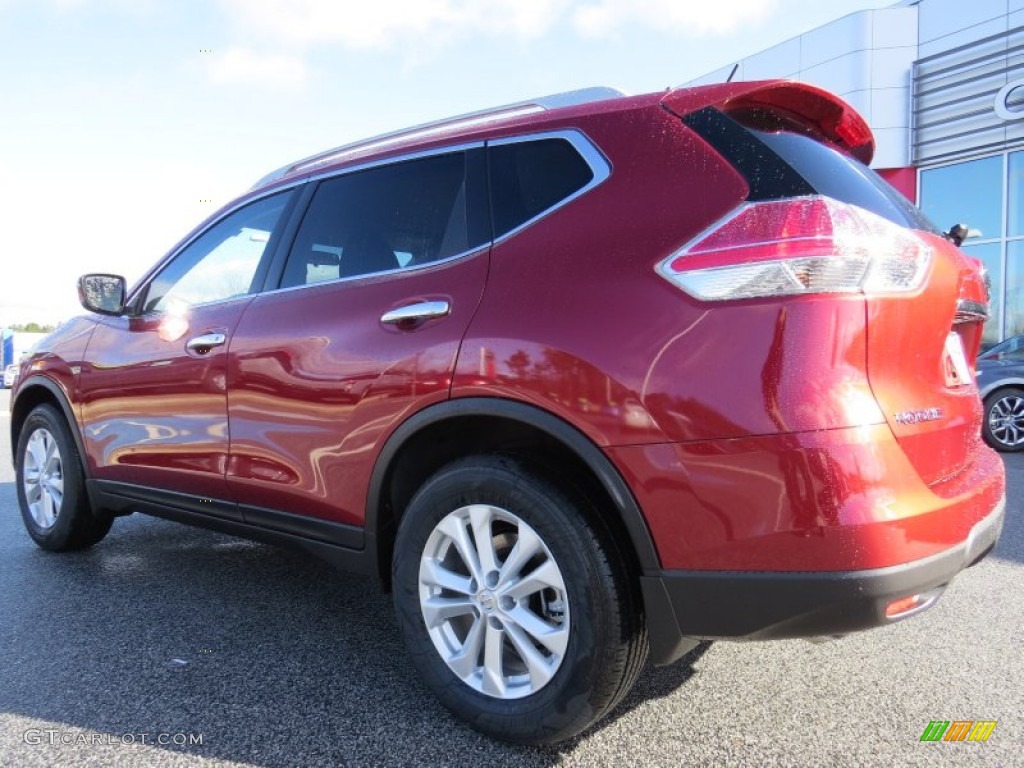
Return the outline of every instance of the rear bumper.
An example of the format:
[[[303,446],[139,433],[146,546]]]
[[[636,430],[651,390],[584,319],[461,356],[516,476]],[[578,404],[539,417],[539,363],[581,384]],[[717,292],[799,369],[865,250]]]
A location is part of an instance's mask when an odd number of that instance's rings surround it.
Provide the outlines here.
[[[641,579],[647,615],[652,659],[656,664],[672,663],[703,639],[759,640],[836,635],[885,625],[899,619],[886,618],[885,609],[893,600],[944,588],[956,574],[981,560],[995,545],[1002,529],[1005,512],[1005,495],[990,512],[975,524],[962,542],[930,556],[900,565],[851,571],[807,572],[701,571],[668,570]]]

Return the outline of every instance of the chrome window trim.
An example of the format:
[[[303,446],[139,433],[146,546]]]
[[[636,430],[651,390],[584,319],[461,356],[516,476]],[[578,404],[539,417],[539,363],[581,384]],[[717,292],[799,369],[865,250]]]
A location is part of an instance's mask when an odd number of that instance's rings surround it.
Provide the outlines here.
[[[150,269],[130,292],[126,301],[126,306],[131,306],[140,291],[145,289],[168,264],[195,241],[209,230],[240,209],[270,196],[329,178],[400,162],[415,160],[435,155],[469,151],[473,149],[483,149],[484,141],[474,141],[416,151],[406,154],[369,161],[341,169],[334,169],[312,176],[293,179],[282,185],[261,190],[250,197],[238,201],[206,226],[196,230],[193,235],[169,252]],[[267,290],[243,294],[247,296],[255,296],[271,292]],[[206,302],[203,306],[207,306],[224,300]],[[382,272],[372,274],[387,274]],[[465,255],[468,251],[458,255]],[[444,260],[458,257],[454,256]]]
[[[348,283],[355,281],[363,281],[409,273],[419,273],[438,267],[446,265],[456,260],[467,259],[491,248],[491,241],[487,241],[482,244],[473,248],[445,258],[413,266],[399,267],[395,269],[321,281],[317,282],[298,285],[273,288],[249,296],[256,297]]]
[[[309,184],[378,167],[440,155],[517,143],[555,139],[567,140],[589,166],[594,177],[586,185],[507,232],[462,252],[429,263],[308,284],[273,288],[205,303],[202,307],[246,297],[252,297],[381,277],[408,272],[413,273],[448,264],[458,259],[469,258],[484,250],[501,243],[600,185],[610,177],[613,168],[609,160],[581,130],[572,128],[530,133],[494,139],[457,143],[370,160],[340,169],[330,169],[314,175],[291,180],[279,186],[263,189],[249,197],[238,201],[206,226],[199,230],[160,260],[129,294],[128,305],[134,302],[139,292],[145,289],[164,267],[207,231],[240,209],[270,196]]]
[[[500,121],[565,107],[569,107],[622,97],[626,95],[623,91],[605,86],[597,86],[563,92],[461,114],[365,138],[311,155],[272,171],[257,182],[252,190],[292,174],[342,159],[347,155],[353,156],[362,154],[404,141],[431,138],[453,130],[463,131]]]
[[[165,267],[200,237],[239,210],[276,194],[292,190],[292,194],[296,194],[295,188],[302,185],[302,181],[298,181],[263,191],[251,197],[238,201],[210,223],[202,227],[197,226],[192,235],[168,252],[163,258],[159,259],[129,292],[125,304],[125,308],[132,307],[140,292],[146,289]],[[207,306],[243,297],[250,297],[260,294],[256,291],[191,306]],[[154,314],[154,312],[146,312],[135,315],[141,317]]]
[[[561,139],[569,142],[591,169],[594,178],[583,187],[510,230],[493,239],[493,245],[497,245],[514,236],[543,218],[587,193],[607,180],[611,175],[613,168],[612,164],[590,139],[580,129],[562,129],[487,140],[487,147],[554,139]]]

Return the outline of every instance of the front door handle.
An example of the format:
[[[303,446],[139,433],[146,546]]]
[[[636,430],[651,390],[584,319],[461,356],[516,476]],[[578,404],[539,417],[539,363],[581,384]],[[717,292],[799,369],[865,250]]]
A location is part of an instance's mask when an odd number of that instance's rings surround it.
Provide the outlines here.
[[[190,351],[203,355],[207,354],[212,348],[224,345],[227,339],[226,334],[219,332],[211,332],[194,337],[188,340],[185,347]]]
[[[380,319],[382,323],[396,325],[426,320],[445,316],[450,313],[450,305],[448,301],[438,300],[420,302],[397,308],[384,313]]]

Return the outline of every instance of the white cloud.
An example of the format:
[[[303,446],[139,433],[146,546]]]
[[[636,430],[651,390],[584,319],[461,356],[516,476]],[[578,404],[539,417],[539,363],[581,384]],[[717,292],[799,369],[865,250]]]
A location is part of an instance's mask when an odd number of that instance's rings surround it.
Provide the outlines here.
[[[273,87],[286,87],[300,85],[305,81],[307,74],[306,66],[302,59],[295,56],[283,54],[261,54],[242,47],[232,47],[222,53],[216,54],[210,62],[210,76],[214,82],[222,84],[249,84]]]
[[[486,30],[529,38],[543,35],[558,19],[570,0],[384,0],[369,3],[340,0],[220,0],[228,15],[246,31],[296,47],[337,42],[354,49],[392,49],[418,43],[429,43],[439,36],[444,38],[478,30]]]
[[[601,38],[613,34],[618,27],[631,22],[693,35],[723,35],[745,24],[760,21],[778,6],[780,0],[720,0],[716,2],[699,3],[694,0],[600,0],[584,4],[572,13],[574,27],[584,36]]]
[[[336,42],[353,49],[407,50],[411,47],[431,47],[452,38],[481,33],[525,39],[538,39],[560,22],[568,21],[582,35],[599,38],[613,35],[622,24],[637,23],[658,29],[671,29],[685,35],[724,34],[742,25],[766,17],[782,0],[725,0],[706,4],[691,0],[378,0],[371,2],[348,0],[219,0],[227,15],[245,33],[297,49]]]

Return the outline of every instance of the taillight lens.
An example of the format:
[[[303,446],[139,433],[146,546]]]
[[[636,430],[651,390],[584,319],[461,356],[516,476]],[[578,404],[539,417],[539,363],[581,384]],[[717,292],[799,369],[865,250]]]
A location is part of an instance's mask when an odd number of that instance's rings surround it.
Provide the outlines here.
[[[925,241],[906,229],[862,208],[821,196],[747,203],[658,265],[659,274],[700,300],[726,300],[821,293],[860,292],[867,294],[911,292],[922,284],[930,261],[930,250]]]

